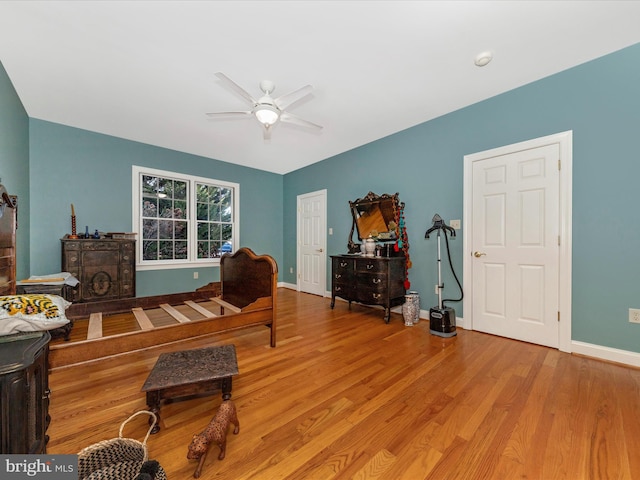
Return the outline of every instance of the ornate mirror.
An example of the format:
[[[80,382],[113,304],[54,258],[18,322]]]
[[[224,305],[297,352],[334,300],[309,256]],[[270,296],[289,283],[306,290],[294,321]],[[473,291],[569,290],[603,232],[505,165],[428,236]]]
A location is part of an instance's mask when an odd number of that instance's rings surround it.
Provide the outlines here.
[[[351,231],[349,236],[348,247],[349,253],[355,253],[360,252],[360,245],[353,242],[353,234],[356,230],[358,239],[361,241],[368,238],[373,238],[379,242],[394,242],[398,239],[399,233],[399,222],[401,211],[404,205],[399,199],[399,193],[393,195],[385,194],[379,196],[370,191],[365,197],[349,202],[353,219]]]

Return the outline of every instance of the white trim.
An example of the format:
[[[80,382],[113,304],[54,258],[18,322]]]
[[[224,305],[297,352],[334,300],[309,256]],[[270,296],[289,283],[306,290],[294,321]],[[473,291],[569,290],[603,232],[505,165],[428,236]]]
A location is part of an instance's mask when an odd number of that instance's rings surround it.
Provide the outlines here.
[[[197,259],[197,241],[193,241],[197,236],[197,224],[195,220],[196,204],[195,183],[213,184],[233,189],[233,232],[232,241],[234,246],[239,245],[240,239],[240,185],[237,183],[152,168],[132,165],[132,232],[136,232],[138,240],[136,251],[136,270],[140,271],[214,267],[219,266],[220,259]],[[139,220],[140,222],[140,175],[152,175],[184,181],[188,183],[188,198],[190,215],[187,220],[189,224],[189,258],[185,260],[151,262],[141,263],[142,235]]]
[[[572,288],[572,153],[572,130],[464,156],[463,200],[463,286],[465,294],[463,301],[463,311],[468,315],[465,328],[473,329],[473,320],[471,316],[473,294],[471,250],[471,236],[466,233],[472,231],[472,166],[473,162],[523,150],[537,148],[553,144],[559,144],[561,166],[559,180],[560,184],[559,209],[559,230],[561,239],[559,257],[559,308],[560,312],[559,335],[559,351],[572,352],[571,332],[572,314],[571,308]]]
[[[577,341],[573,341],[571,344],[573,353],[583,355],[601,360],[613,362],[635,367],[640,367],[640,353],[623,350],[592,344]]]

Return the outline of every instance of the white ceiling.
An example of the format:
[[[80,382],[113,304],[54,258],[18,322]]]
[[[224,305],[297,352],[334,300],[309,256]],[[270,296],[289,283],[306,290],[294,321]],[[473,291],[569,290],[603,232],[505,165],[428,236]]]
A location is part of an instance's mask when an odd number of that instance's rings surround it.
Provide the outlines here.
[[[282,174],[319,161],[640,41],[640,2],[634,1],[42,1],[0,1],[0,58],[29,116],[36,118]],[[324,127],[321,133],[286,124],[276,124],[270,141],[264,142],[260,126],[254,118],[211,120],[205,112],[250,109],[244,99],[229,89],[214,74],[222,71],[256,98],[260,96],[259,81],[267,79],[276,83],[274,98],[311,83],[315,93],[290,107],[290,112]],[[483,69],[473,65],[477,53],[492,50],[495,59]]]

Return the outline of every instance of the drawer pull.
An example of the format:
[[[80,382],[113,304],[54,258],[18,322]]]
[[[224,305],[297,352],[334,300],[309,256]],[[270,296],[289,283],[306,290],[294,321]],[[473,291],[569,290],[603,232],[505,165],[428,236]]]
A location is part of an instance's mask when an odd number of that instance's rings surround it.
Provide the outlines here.
[[[340,274],[336,274],[333,276],[337,279],[339,279],[343,276]]]
[[[342,290],[342,287],[338,286],[336,286],[335,289],[336,292],[338,292]]]
[[[372,278],[372,283],[375,284],[379,284],[383,281],[382,280],[378,278],[374,278],[373,280]]]
[[[372,294],[372,296],[375,300],[379,300],[382,296],[383,295],[379,293],[376,293]]]
[[[347,266],[348,264],[348,262],[340,262],[340,266],[343,268]]]
[[[367,264],[366,266],[367,270],[370,270],[374,268],[376,266],[373,264]]]

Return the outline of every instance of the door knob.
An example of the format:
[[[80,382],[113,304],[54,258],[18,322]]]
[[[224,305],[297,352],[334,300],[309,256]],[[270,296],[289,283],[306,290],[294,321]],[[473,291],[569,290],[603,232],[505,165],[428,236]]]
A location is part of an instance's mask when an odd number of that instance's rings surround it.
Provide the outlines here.
[[[482,256],[486,255],[486,253],[485,252],[481,252],[476,251],[473,255],[477,258],[481,257]]]
[[[316,251],[318,252],[323,252],[323,249],[321,248]]]

